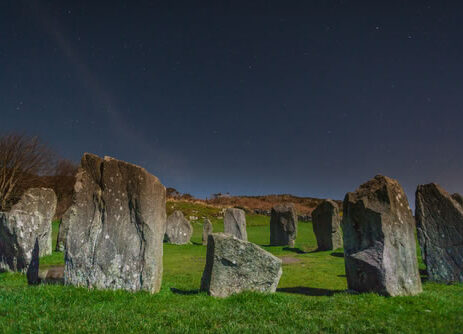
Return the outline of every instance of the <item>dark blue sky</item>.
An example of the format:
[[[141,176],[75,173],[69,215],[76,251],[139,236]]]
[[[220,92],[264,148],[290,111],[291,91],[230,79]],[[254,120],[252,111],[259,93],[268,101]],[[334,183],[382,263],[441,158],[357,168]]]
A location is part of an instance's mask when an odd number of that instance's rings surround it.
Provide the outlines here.
[[[203,197],[215,192],[242,194],[289,193],[304,196],[341,198],[360,184],[379,173],[398,178],[412,202],[416,184],[437,181],[449,191],[463,192],[463,40],[462,36],[463,6],[457,1],[71,1],[0,1],[0,132],[17,131],[39,135],[66,158],[78,161],[84,152],[108,155],[144,166],[166,185]]]

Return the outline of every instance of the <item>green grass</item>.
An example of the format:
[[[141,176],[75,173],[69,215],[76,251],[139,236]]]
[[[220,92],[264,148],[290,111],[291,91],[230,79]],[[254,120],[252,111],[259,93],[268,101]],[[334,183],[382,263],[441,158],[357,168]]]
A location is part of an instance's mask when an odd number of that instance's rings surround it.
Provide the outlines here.
[[[153,295],[144,292],[130,293],[123,291],[90,291],[86,289],[53,285],[27,286],[25,275],[5,273],[0,275],[0,332],[5,333],[99,332],[116,333],[153,332],[200,333],[215,332],[237,333],[248,332],[291,333],[295,332],[364,333],[463,333],[463,285],[443,285],[425,282],[423,293],[418,296],[387,298],[372,294],[353,295],[345,293],[346,283],[342,250],[315,253],[316,243],[311,223],[300,223],[295,249],[269,246],[269,218],[261,216],[248,216],[248,238],[277,256],[289,258],[295,263],[283,265],[283,273],[277,293],[270,295],[255,293],[244,293],[224,299],[217,299],[198,292],[201,277],[205,262],[206,247],[200,245],[202,224],[195,222],[192,244],[181,246],[164,244],[164,274],[161,292]],[[63,253],[56,253],[41,259],[41,267],[63,263]],[[223,231],[222,221],[213,219],[214,231]],[[53,223],[55,235],[57,225]]]

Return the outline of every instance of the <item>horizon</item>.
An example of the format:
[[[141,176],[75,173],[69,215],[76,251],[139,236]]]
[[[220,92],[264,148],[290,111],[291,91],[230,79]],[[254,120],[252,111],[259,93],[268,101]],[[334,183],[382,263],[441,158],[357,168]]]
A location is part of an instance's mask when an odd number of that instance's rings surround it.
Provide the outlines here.
[[[347,3],[340,1],[283,4],[277,1],[237,2],[230,4],[207,2],[196,5],[186,1],[163,3],[146,1],[136,6],[120,1],[110,3],[42,1],[5,1],[0,6],[0,29],[4,42],[0,47],[2,132],[19,132],[39,136],[63,157],[78,163],[83,152],[112,157],[139,165],[158,177],[165,186],[203,199],[217,192],[248,196],[285,193],[303,197],[342,199],[378,173],[397,179],[404,189],[413,211],[416,186],[436,181],[449,193],[463,193],[461,144],[463,140],[463,101],[459,90],[463,68],[463,47],[459,33],[459,14],[463,6],[429,2]]]

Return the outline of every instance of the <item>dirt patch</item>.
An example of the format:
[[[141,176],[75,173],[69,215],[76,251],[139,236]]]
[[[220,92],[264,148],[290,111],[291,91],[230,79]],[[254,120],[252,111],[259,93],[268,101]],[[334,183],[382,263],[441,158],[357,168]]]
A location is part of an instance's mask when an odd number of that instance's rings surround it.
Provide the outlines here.
[[[301,260],[300,259],[288,256],[284,256],[279,258],[281,259],[283,264],[293,264],[301,262]]]

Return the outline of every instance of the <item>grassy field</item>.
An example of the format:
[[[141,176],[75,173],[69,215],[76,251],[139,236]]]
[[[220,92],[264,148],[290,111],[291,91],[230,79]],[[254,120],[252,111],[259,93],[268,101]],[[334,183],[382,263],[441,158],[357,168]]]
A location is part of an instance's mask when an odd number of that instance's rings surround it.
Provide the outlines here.
[[[25,275],[6,273],[0,275],[0,333],[104,332],[109,333],[160,332],[193,333],[219,332],[288,333],[298,332],[319,333],[463,333],[463,285],[442,285],[424,282],[424,292],[420,296],[387,298],[372,294],[353,295],[345,292],[346,284],[342,251],[315,252],[316,244],[310,223],[300,223],[295,249],[269,246],[269,218],[262,216],[248,216],[248,239],[284,259],[283,274],[276,294],[243,293],[224,299],[216,299],[198,291],[205,262],[206,247],[201,245],[201,223],[195,223],[192,244],[183,246],[164,245],[164,271],[162,291],[154,296],[144,292],[132,293],[121,291],[90,291],[86,289],[55,285],[27,286]],[[41,259],[41,267],[63,263],[63,253],[56,253]],[[214,218],[214,231],[223,231],[222,222]],[[58,229],[54,223],[54,234]]]

